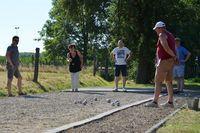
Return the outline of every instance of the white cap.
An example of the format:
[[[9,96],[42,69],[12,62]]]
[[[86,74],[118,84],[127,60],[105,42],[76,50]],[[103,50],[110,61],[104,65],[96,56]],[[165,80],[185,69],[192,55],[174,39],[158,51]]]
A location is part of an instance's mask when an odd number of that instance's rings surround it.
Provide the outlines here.
[[[165,27],[166,26],[164,22],[160,21],[156,23],[153,29],[154,30],[157,28],[161,27]]]

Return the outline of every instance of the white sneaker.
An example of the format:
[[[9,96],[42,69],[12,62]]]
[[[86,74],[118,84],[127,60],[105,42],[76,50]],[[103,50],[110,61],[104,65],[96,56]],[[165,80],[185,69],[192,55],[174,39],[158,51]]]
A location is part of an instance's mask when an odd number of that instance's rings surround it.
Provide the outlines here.
[[[125,93],[127,91],[125,87],[122,88],[122,89]]]
[[[145,106],[146,107],[153,107],[158,108],[158,104],[152,101],[152,102],[147,103]]]
[[[113,92],[118,92],[118,88],[114,88]]]
[[[167,102],[163,104],[160,105],[164,108],[174,108],[174,104],[173,103],[171,104]]]

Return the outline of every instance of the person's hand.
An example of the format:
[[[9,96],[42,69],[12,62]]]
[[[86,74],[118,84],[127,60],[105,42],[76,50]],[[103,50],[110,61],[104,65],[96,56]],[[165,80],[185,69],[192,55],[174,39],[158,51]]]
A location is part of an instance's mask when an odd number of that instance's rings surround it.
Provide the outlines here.
[[[176,66],[177,65],[179,64],[179,60],[178,60],[177,56],[174,56],[173,58]]]
[[[12,64],[10,64],[12,69],[14,69],[15,66],[11,63]]]
[[[68,62],[72,62],[72,59],[70,58],[68,58]]]

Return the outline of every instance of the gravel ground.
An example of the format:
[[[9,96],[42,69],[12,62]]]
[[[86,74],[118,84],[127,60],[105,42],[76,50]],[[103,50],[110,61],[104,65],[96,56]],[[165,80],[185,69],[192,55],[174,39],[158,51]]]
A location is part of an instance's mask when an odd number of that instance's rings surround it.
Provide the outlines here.
[[[45,130],[64,125],[69,123],[74,122],[85,119],[98,114],[109,110],[117,107],[118,106],[113,106],[105,100],[109,98],[112,100],[119,100],[121,105],[123,105],[152,97],[152,94],[139,94],[133,93],[99,92],[78,92],[74,93],[70,92],[59,92],[57,93],[50,93],[46,94],[25,96],[21,97],[17,97],[1,98],[0,101],[0,133],[28,133],[26,132],[33,133],[39,133]],[[125,110],[133,114],[125,114],[117,116],[116,118],[120,118],[125,116],[134,115],[138,115],[142,114],[146,111],[135,114],[129,109],[131,111]],[[83,101],[87,98],[87,104],[85,105],[79,103],[75,104],[75,101]],[[137,108],[134,108],[133,112],[139,112],[141,107]],[[119,120],[114,120],[110,122],[117,124]],[[77,129],[79,133],[82,130],[87,132],[90,130],[81,129],[81,130]],[[98,129],[97,131],[104,131],[102,127],[102,130]],[[107,124],[102,124],[106,127]],[[154,112],[156,110],[150,109]],[[98,124],[95,126],[100,127]],[[123,125],[118,127],[124,127]],[[150,110],[145,110],[148,112]],[[131,124],[134,125],[134,123]]]
[[[73,129],[67,130],[73,133],[139,133],[147,131],[148,129],[174,111],[179,107],[186,103],[186,99],[184,98],[177,97],[176,100],[174,109],[170,108],[165,108],[165,109],[160,107],[158,108],[150,108],[144,107],[144,104],[126,109],[104,118],[90,123],[84,125]],[[160,102],[162,103],[162,102],[166,101],[166,97],[162,97]],[[65,133],[66,131],[62,132]]]

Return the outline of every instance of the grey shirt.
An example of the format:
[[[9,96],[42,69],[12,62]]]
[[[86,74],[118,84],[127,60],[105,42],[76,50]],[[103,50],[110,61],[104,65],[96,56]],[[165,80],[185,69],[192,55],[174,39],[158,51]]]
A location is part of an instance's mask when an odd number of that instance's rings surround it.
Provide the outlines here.
[[[8,46],[7,50],[7,54],[9,51],[10,55],[9,55],[11,59],[11,60],[14,65],[14,66],[18,67],[19,65],[19,54],[18,47],[16,46],[11,45],[9,46]],[[7,64],[9,64],[8,61]]]

